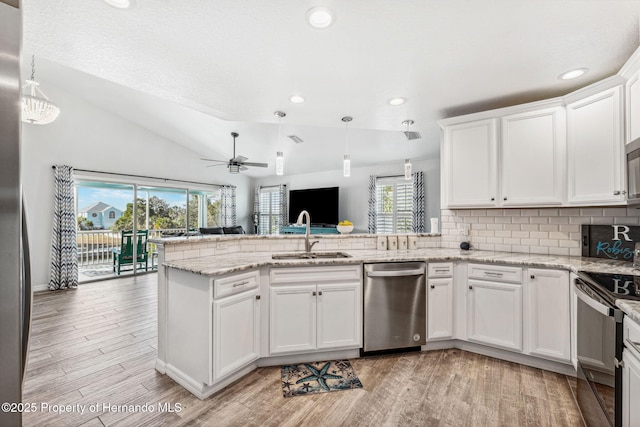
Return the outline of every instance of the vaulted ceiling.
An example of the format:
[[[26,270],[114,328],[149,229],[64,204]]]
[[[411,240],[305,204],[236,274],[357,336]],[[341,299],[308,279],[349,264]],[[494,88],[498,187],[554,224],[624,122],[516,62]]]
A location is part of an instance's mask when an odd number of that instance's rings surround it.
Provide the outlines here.
[[[287,174],[339,169],[345,148],[345,129],[340,117],[350,114],[354,119],[349,128],[349,149],[354,167],[438,155],[439,131],[436,121],[445,117],[558,96],[616,73],[639,44],[640,1],[620,0],[272,0],[192,0],[135,0],[133,8],[120,11],[101,0],[68,1],[24,0],[24,44],[25,70],[29,67],[30,54],[37,55],[38,80],[58,86],[192,149],[197,155],[225,159],[231,157],[231,130],[239,131],[238,152],[255,161],[271,163],[268,170],[253,169],[247,173],[254,176],[273,174],[275,151],[285,151]],[[304,19],[308,8],[322,5],[335,12],[335,23],[322,31],[311,27]],[[401,132],[405,119],[413,119],[422,139],[407,142]],[[557,79],[562,72],[582,66],[590,70],[580,79],[565,81]],[[288,113],[282,121],[282,136],[294,134],[305,140],[300,145],[278,135],[276,109]],[[288,97],[297,93],[307,98],[304,104],[291,104]],[[394,107],[387,103],[393,97],[406,97],[406,104]]]

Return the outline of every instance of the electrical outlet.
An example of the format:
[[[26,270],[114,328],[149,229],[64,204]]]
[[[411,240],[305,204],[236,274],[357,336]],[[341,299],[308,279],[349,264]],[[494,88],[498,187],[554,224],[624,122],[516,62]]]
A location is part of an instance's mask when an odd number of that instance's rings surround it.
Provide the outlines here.
[[[459,223],[457,225],[457,229],[458,235],[463,236],[467,236],[469,235],[470,225],[471,224]]]

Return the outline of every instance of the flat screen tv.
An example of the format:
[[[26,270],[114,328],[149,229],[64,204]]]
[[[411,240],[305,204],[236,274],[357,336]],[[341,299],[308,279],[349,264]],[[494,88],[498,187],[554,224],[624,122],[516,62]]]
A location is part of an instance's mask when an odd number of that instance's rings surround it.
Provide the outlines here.
[[[299,190],[291,190],[289,193],[289,221],[295,223],[299,214],[303,210],[307,210],[310,215],[312,225],[317,226],[334,226],[338,224],[339,192],[339,187],[331,187],[329,188],[319,188]]]

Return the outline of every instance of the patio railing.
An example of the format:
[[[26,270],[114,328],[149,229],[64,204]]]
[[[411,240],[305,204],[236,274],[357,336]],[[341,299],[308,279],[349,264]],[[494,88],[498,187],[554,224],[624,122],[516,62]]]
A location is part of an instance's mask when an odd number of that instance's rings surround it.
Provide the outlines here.
[[[78,263],[78,267],[93,266],[103,264],[113,264],[113,253],[112,249],[121,247],[121,232],[117,232],[110,230],[78,230],[77,235]],[[183,232],[187,229],[153,229],[149,231],[149,239],[162,237],[162,232]],[[155,244],[148,244],[148,249],[150,253],[155,252]]]

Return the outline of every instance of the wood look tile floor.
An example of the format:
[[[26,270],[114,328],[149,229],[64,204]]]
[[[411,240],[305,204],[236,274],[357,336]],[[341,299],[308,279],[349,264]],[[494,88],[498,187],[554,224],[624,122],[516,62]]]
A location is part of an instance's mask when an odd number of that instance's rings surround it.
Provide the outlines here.
[[[157,340],[156,274],[81,285],[77,290],[35,294],[28,369],[24,387],[24,402],[36,404],[37,411],[23,415],[24,426],[181,426],[293,426],[297,425],[324,426],[583,426],[572,390],[576,380],[565,376],[455,349],[353,359],[352,364],[364,385],[364,389],[290,398],[282,398],[279,367],[261,368],[202,402],[168,378],[154,370]],[[162,411],[158,404],[180,405],[180,412]],[[139,412],[115,410],[118,405],[138,405]],[[53,405],[77,405],[65,408]]]

